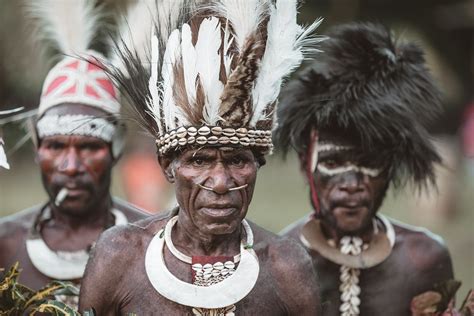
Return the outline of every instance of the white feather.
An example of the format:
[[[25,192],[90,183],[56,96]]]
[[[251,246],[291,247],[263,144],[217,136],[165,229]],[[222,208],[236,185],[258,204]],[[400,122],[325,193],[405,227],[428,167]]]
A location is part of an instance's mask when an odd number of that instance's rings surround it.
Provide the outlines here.
[[[248,36],[257,30],[258,26],[262,21],[262,18],[266,16],[269,0],[220,0],[210,7],[224,17],[226,17],[233,27],[234,35],[239,49],[241,49],[245,43]]]
[[[195,103],[197,90],[196,88],[197,78],[198,76],[196,52],[195,48],[192,42],[192,35],[190,26],[187,24],[183,24],[182,28],[181,43],[181,51],[183,67],[185,83],[186,92],[187,92],[188,101],[191,105]]]
[[[151,98],[147,103],[149,112],[155,120],[157,124],[158,128],[161,134],[161,114],[160,110],[161,106],[160,92],[158,86],[158,68],[160,60],[159,59],[159,42],[156,34],[153,34],[151,41],[151,75],[149,81],[149,90]]]
[[[221,37],[221,31],[219,19],[215,17],[211,17],[203,20],[200,26],[196,46],[197,68],[200,80],[206,96],[206,99],[203,116],[207,124],[215,125],[220,118],[218,114],[219,112],[220,100],[224,87],[223,83],[219,79],[221,60],[219,51],[222,42]]]
[[[152,28],[155,17],[152,12],[157,12],[154,8],[155,0],[139,0],[128,11],[121,21],[119,28],[119,40],[117,44],[117,49],[123,52],[127,48],[137,53],[141,60],[146,60],[146,53],[150,38],[150,29]],[[111,57],[111,63],[122,71],[126,71],[119,54],[113,54]],[[114,45],[112,42],[111,44],[112,48]]]
[[[2,167],[6,169],[10,169],[10,166],[7,160],[7,159],[3,145],[3,140],[0,136],[0,167]]]
[[[169,38],[172,32],[179,27],[180,20],[181,14],[188,3],[188,0],[157,0],[156,4],[157,12],[156,22],[158,23],[160,32],[159,37],[163,39]]]
[[[229,55],[229,50],[234,40],[234,37],[232,37],[229,28],[229,22],[227,22],[226,25],[224,32],[223,44],[224,60],[224,65],[227,77],[229,77],[231,70],[231,66],[234,55]]]
[[[92,40],[97,33],[98,25],[98,21],[101,17],[101,13],[95,6],[95,1],[80,1],[76,0],[70,1],[46,0],[28,0],[27,9],[31,15],[41,21],[40,29],[41,35],[56,42],[63,53],[68,54],[73,54],[84,53],[88,50]]]
[[[173,67],[175,65],[180,52],[180,33],[178,29],[175,29],[170,35],[167,44],[165,53],[163,59],[162,71],[162,75],[163,81],[162,80],[163,107],[164,119],[167,129],[170,130],[174,129],[176,126],[176,121],[175,123],[177,107],[174,100],[173,95],[174,78]]]
[[[270,19],[268,25],[268,35],[266,49],[262,61],[260,71],[253,90],[254,109],[254,113],[249,126],[254,127],[258,121],[266,118],[263,115],[266,108],[276,100],[279,94],[283,79],[298,67],[299,67],[304,57],[303,51],[306,45],[314,44],[320,40],[312,41],[307,40],[309,35],[313,32],[320,22],[319,20],[309,27],[306,31],[298,25],[296,20],[297,12],[297,0],[277,0],[275,6],[272,5]]]

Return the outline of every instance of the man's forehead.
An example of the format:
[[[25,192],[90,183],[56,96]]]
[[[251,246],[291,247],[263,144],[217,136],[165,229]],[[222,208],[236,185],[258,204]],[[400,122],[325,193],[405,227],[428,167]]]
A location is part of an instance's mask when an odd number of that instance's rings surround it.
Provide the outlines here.
[[[184,150],[181,154],[183,156],[195,155],[199,153],[202,154],[217,155],[215,154],[231,155],[243,153],[246,153],[253,154],[253,153],[250,149],[241,147],[221,146],[217,147],[207,146],[206,147],[194,148],[189,148]]]
[[[71,143],[79,144],[92,143],[100,143],[107,144],[105,141],[99,138],[91,136],[79,135],[50,135],[52,136],[47,136],[42,139],[43,144],[44,143],[52,142]]]

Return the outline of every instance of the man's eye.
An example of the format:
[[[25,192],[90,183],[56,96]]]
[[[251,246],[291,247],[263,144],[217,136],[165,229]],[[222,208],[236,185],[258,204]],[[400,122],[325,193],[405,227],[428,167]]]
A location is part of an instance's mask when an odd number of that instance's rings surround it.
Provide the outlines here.
[[[207,160],[205,158],[199,157],[193,157],[191,160],[191,164],[195,166],[202,166],[206,164]]]
[[[193,164],[198,165],[202,165],[204,164],[204,160],[202,159],[196,158],[198,159],[194,159],[193,162]]]
[[[240,157],[233,157],[231,160],[231,164],[235,166],[239,166],[243,165],[245,161]]]
[[[338,166],[339,164],[334,160],[327,160],[323,162],[323,165],[329,168],[334,168]]]
[[[83,150],[96,151],[102,148],[102,145],[96,144],[84,144],[80,146],[80,149]]]
[[[52,143],[48,143],[46,147],[51,150],[60,150],[65,148],[65,144],[58,142],[50,142]]]

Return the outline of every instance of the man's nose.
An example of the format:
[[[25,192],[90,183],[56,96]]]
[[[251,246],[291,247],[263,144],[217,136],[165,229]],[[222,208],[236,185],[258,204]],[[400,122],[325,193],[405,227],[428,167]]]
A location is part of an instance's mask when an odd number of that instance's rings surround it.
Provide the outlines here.
[[[363,191],[364,189],[363,182],[363,178],[362,180],[363,175],[357,172],[353,171],[349,171],[341,175],[341,177],[340,182],[338,186],[339,190],[346,192],[351,194]]]
[[[211,171],[208,180],[206,181],[206,185],[211,187],[215,193],[219,194],[223,194],[227,193],[232,186],[233,182],[232,178],[228,169],[224,164],[219,162]]]
[[[81,172],[82,172],[82,165],[81,160],[76,149],[74,148],[68,148],[64,155],[61,158],[58,169],[61,172],[69,176],[73,176]]]

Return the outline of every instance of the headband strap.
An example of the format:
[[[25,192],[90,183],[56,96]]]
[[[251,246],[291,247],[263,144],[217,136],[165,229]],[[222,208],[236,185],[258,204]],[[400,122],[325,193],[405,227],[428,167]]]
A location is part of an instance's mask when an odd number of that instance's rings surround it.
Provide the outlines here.
[[[70,135],[89,136],[99,138],[107,142],[111,142],[115,133],[116,129],[114,125],[105,119],[87,115],[48,115],[43,117],[38,121],[37,126],[38,137],[41,139],[48,136],[59,135]]]

